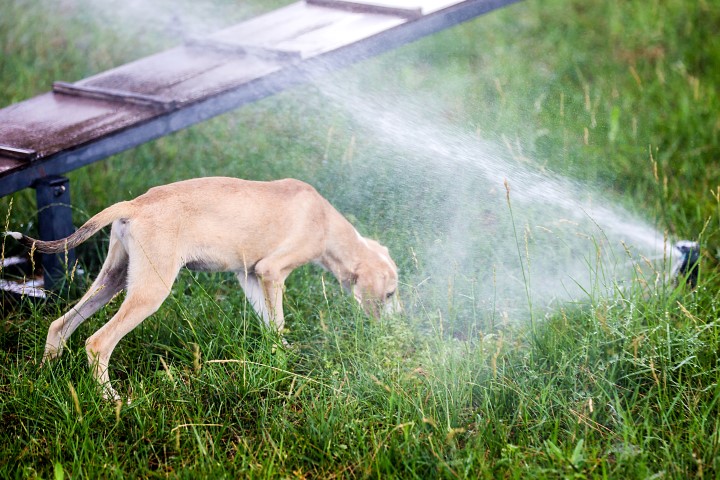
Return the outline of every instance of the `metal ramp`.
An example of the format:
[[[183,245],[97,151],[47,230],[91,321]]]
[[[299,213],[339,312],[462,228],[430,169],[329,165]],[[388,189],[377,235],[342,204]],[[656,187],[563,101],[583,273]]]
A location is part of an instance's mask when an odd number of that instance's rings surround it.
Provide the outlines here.
[[[69,203],[69,185],[58,176],[109,156],[216,116],[306,81],[317,75],[381,53],[465,21],[519,0],[305,0],[261,15],[207,36],[190,40],[186,44],[121,66],[73,83],[55,81],[51,91],[0,110],[0,197],[30,187],[38,189],[38,209],[50,214],[45,221],[39,221],[41,239],[60,239],[72,232],[70,209],[57,204]]]

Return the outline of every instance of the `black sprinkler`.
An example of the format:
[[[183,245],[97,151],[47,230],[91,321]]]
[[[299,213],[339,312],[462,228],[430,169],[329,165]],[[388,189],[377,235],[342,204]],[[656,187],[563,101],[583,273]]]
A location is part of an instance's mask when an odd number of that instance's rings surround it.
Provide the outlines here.
[[[686,285],[692,289],[696,287],[698,278],[700,251],[699,243],[686,240],[680,240],[674,246],[675,251],[679,254],[677,262],[673,268],[672,275],[676,284],[680,283],[684,278]]]

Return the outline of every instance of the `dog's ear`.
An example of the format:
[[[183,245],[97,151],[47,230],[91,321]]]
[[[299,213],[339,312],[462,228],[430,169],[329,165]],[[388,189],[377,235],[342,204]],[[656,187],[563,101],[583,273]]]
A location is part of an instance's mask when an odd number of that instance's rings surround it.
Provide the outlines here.
[[[350,288],[348,289],[353,295],[356,300],[362,305],[364,301],[365,295],[366,286],[364,281],[367,276],[365,270],[365,268],[362,263],[358,263],[354,267],[350,276]]]
[[[355,269],[351,274],[342,279],[341,284],[344,289],[349,292],[353,292],[358,280],[358,275]]]
[[[357,284],[358,283],[354,283],[350,289],[356,301],[361,305],[363,305],[363,301],[362,290]]]

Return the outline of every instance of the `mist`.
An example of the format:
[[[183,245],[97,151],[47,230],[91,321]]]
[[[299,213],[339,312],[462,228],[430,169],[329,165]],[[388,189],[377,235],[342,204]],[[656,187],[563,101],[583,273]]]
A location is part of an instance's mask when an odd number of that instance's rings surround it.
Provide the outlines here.
[[[410,246],[419,268],[407,272],[404,279],[419,298],[417,308],[465,317],[462,322],[524,322],[534,315],[548,313],[568,305],[593,301],[629,284],[639,268],[645,269],[665,258],[665,236],[640,216],[625,209],[598,185],[583,183],[543,167],[544,159],[522,158],[500,137],[490,138],[464,127],[462,118],[449,121],[438,115],[434,100],[421,93],[394,95],[350,87],[346,77],[344,82],[330,80],[317,83],[316,87],[325,101],[347,113],[360,128],[358,135],[371,138],[377,147],[373,159],[379,172],[390,169],[403,173],[394,177],[397,189],[432,192],[441,184],[445,189],[442,195],[417,196],[414,208],[420,211],[428,228],[418,228],[423,241]],[[518,119],[518,134],[522,135],[523,121]]]

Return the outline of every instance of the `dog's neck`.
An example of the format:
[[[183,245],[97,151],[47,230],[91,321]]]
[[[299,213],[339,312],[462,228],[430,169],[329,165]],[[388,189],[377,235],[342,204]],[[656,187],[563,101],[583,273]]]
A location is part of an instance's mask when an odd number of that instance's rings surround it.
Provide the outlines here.
[[[355,270],[361,259],[369,250],[366,241],[349,222],[339,215],[342,220],[341,222],[331,222],[332,227],[326,240],[325,249],[318,261],[335,276],[345,288],[349,288],[354,281],[356,274]]]

